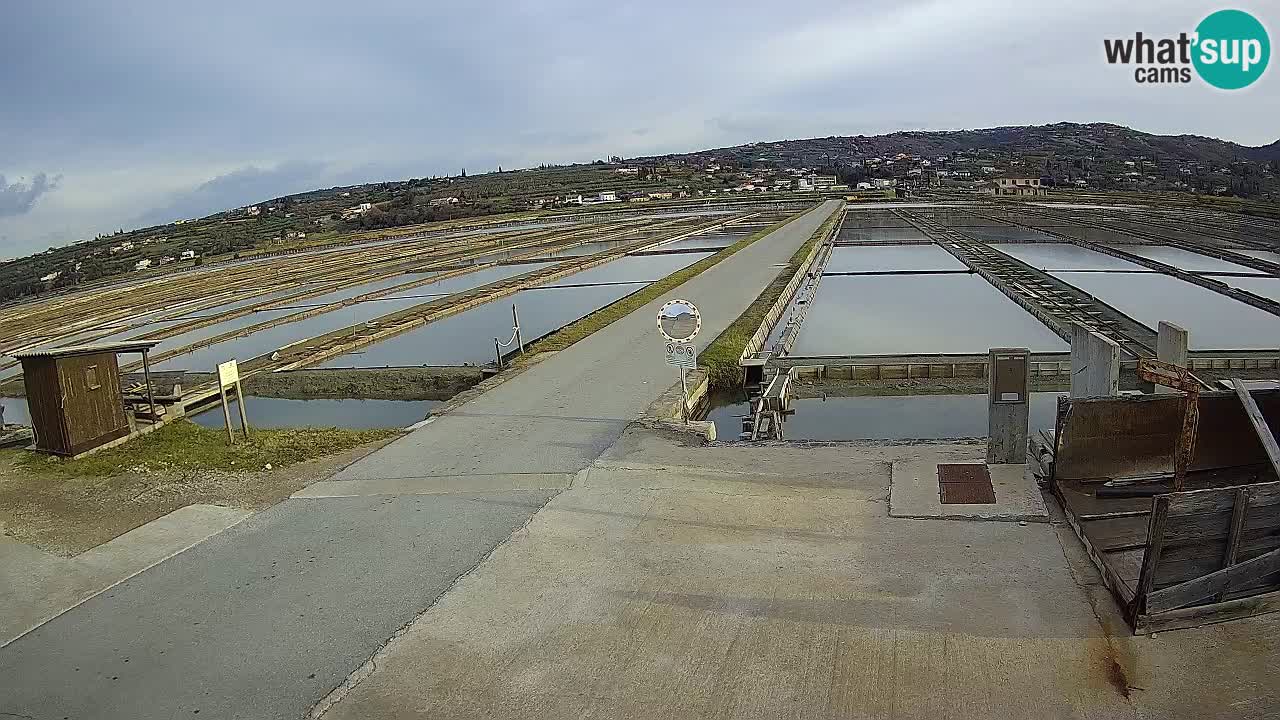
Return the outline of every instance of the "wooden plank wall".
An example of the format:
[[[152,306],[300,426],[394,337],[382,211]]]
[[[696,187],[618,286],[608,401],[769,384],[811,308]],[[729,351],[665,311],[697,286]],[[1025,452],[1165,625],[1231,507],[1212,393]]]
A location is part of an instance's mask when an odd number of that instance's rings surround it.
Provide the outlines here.
[[[1183,395],[1145,395],[1144,396],[1072,399],[1061,404],[1054,475],[1059,479],[1090,480],[1172,472],[1172,452],[1181,428],[1183,413]],[[1267,457],[1235,392],[1211,392],[1200,395],[1200,419],[1191,470],[1204,470],[1267,463]],[[1280,391],[1257,391],[1253,396],[1272,429],[1280,428]]]
[[[63,410],[70,453],[76,454],[129,432],[128,418],[124,412],[116,354],[112,353],[101,353],[90,355],[77,355],[59,358],[57,362],[64,406]],[[92,366],[96,387],[90,385],[87,374]]]
[[[1155,497],[1148,545],[1138,586],[1137,614],[1147,616],[1134,624],[1150,627],[1159,623],[1163,616],[1179,610],[1178,619],[1195,614],[1184,609],[1202,607],[1208,612],[1217,605],[1280,591],[1280,481],[1215,489],[1188,491]],[[1279,601],[1271,609],[1280,609]]]
[[[37,450],[68,455],[70,446],[65,425],[62,420],[61,401],[58,372],[55,361],[50,358],[32,358],[23,361],[23,373],[29,410],[35,435]]]

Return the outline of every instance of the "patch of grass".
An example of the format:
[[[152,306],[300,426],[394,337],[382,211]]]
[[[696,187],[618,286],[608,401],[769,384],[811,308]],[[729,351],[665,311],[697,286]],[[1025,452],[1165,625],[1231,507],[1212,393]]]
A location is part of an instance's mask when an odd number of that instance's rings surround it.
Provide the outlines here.
[[[793,255],[787,265],[761,293],[746,310],[704,349],[699,356],[699,365],[707,371],[710,388],[715,391],[735,388],[742,380],[742,369],[739,365],[740,357],[748,342],[764,320],[766,314],[782,294],[810,251],[830,230],[841,214],[833,213]]]
[[[566,326],[557,332],[541,339],[529,346],[530,355],[541,352],[562,350],[585,338],[668,293],[677,287],[730,257],[734,254],[798,218],[813,208],[809,208],[760,230],[715,253],[652,284]]]
[[[131,470],[204,470],[249,471],[261,470],[268,464],[277,467],[346,450],[359,445],[392,437],[401,431],[394,429],[356,430],[332,428],[273,430],[251,430],[252,438],[246,443],[237,433],[237,445],[227,446],[225,430],[214,430],[184,420],[175,422],[125,444],[74,460],[26,452],[17,462],[30,470],[73,476],[94,477],[108,476]]]

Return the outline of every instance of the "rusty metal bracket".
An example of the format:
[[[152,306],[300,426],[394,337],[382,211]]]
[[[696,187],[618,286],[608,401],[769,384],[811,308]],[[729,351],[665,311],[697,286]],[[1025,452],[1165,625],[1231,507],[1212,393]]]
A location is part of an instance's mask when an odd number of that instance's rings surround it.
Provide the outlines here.
[[[1184,412],[1182,426],[1174,448],[1174,472],[1173,491],[1182,491],[1194,448],[1198,428],[1199,406],[1199,399],[1202,383],[1187,368],[1150,358],[1141,358],[1138,363],[1137,372],[1140,379],[1184,392]]]

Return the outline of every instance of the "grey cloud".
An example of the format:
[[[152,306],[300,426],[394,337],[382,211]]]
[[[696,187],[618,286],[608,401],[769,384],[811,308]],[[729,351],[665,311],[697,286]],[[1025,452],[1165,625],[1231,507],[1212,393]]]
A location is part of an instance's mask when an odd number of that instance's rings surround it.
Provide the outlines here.
[[[8,3],[0,33],[7,56],[0,64],[0,153],[11,178],[18,168],[56,168],[69,177],[55,195],[29,206],[20,194],[4,193],[5,207],[26,208],[19,216],[0,208],[0,230],[14,247],[32,248],[49,227],[64,228],[69,238],[205,214],[294,192],[341,184],[591,160],[615,154],[652,155],[775,139],[885,132],[911,127],[981,127],[1042,122],[1109,120],[1156,132],[1207,134],[1257,145],[1272,142],[1280,101],[1274,69],[1255,92],[1228,95],[1198,86],[1137,93],[1131,78],[1104,63],[1100,40],[1134,31],[1175,33],[1204,15],[1203,0],[1164,0],[1158,13],[1143,4],[1085,0],[1070,4],[1019,3],[1012,0],[848,2],[815,13],[783,12],[775,2],[744,0],[728,10],[714,2],[592,3],[585,0],[518,0],[495,9],[486,3],[365,2],[358,13],[336,0],[231,0],[199,4],[136,0],[124,4],[68,0],[56,3]]]
[[[181,193],[162,206],[146,212],[137,219],[143,225],[163,224],[178,219],[201,217],[224,210],[316,188],[324,183],[326,166],[320,163],[296,160],[265,169],[250,165],[211,179],[189,191]]]
[[[30,183],[23,182],[21,178],[11,184],[6,181],[6,177],[0,173],[0,217],[23,215],[31,211],[40,197],[57,189],[62,176],[55,176],[51,179],[43,172],[35,175]]]

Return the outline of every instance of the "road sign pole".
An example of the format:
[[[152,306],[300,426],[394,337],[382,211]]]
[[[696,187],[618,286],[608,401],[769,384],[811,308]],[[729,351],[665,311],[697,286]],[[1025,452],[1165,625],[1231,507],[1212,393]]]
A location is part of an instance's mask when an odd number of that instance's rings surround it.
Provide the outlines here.
[[[682,410],[681,414],[683,422],[686,424],[688,423],[688,406],[689,396],[686,379],[686,375],[685,366],[680,366],[680,376],[682,391]]]

